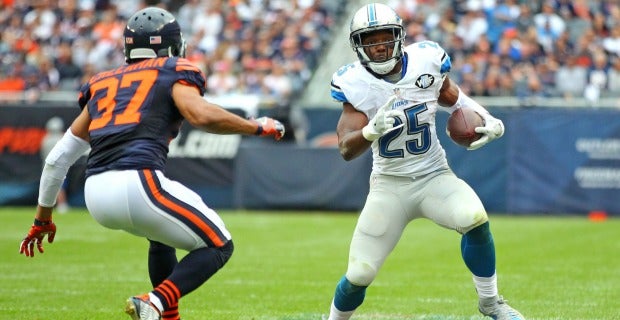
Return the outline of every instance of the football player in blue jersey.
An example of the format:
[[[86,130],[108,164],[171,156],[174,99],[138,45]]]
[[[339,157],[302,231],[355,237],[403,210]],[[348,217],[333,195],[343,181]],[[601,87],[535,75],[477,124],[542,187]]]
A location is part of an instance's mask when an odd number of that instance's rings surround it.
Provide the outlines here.
[[[478,308],[481,313],[494,319],[511,320],[523,319],[522,315],[508,304],[498,293],[494,244],[485,208],[472,188],[451,171],[436,131],[435,114],[439,109],[450,113],[459,108],[472,108],[484,118],[485,126],[474,129],[483,136],[468,147],[472,151],[502,136],[504,132],[502,121],[493,117],[488,111],[464,93],[448,76],[451,66],[450,58],[440,45],[431,41],[423,41],[404,46],[405,33],[401,19],[391,8],[383,4],[373,3],[364,6],[355,13],[350,24],[350,43],[358,58],[357,62],[340,67],[332,77],[331,96],[342,104],[342,113],[337,125],[338,144],[341,155],[347,161],[357,157],[371,148],[373,157],[373,168],[369,179],[370,187],[366,202],[360,214],[351,240],[347,271],[337,285],[330,309],[329,320],[347,320],[363,302],[367,287],[372,283],[387,257],[395,247],[408,223],[415,219],[426,218],[445,228],[456,231],[462,235],[460,247],[463,260],[473,276],[473,282],[479,298]]]
[[[149,240],[148,268],[153,290],[148,293],[131,297],[127,300],[126,311],[133,319],[149,320],[166,319],[179,319],[178,300],[198,288],[226,264],[233,252],[232,237],[219,215],[205,204],[197,194],[185,186],[166,177],[164,172],[169,143],[177,134],[182,121],[186,120],[195,127],[216,134],[234,134],[270,136],[279,141],[285,133],[283,124],[271,118],[245,119],[205,100],[205,77],[198,68],[185,59],[185,43],[178,23],[170,12],[156,7],[147,7],[131,16],[124,31],[124,48],[127,64],[116,69],[97,74],[81,87],[78,101],[82,111],[47,157],[40,183],[38,202],[34,223],[20,246],[20,254],[34,256],[34,246],[43,253],[42,241],[46,235],[50,243],[54,240],[56,227],[52,220],[52,208],[68,168],[90,147],[86,170],[85,197],[87,208],[94,219],[104,227],[123,230]],[[189,253],[177,262],[176,249],[185,250]]]

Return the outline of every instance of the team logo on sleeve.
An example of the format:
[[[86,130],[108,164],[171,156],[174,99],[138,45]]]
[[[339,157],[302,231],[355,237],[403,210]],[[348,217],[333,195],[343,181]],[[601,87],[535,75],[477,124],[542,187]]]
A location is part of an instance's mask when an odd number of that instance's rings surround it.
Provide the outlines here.
[[[430,74],[422,74],[424,75],[420,75],[415,82],[415,85],[420,88],[423,89],[429,88],[434,82],[434,77]]]

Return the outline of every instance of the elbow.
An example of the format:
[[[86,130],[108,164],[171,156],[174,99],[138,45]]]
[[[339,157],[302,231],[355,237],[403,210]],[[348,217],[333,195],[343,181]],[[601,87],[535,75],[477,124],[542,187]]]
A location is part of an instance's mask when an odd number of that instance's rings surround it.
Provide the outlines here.
[[[338,145],[341,156],[345,161],[350,161],[358,157],[363,153],[370,147],[371,143],[365,139],[361,138],[361,140],[352,139],[350,138],[340,139]]]
[[[342,158],[346,161],[349,161],[354,159],[357,155],[349,148],[341,144],[339,146],[339,150]]]
[[[346,161],[350,161],[351,160],[355,158],[350,154],[348,153],[345,153],[341,152],[341,154],[342,158]]]

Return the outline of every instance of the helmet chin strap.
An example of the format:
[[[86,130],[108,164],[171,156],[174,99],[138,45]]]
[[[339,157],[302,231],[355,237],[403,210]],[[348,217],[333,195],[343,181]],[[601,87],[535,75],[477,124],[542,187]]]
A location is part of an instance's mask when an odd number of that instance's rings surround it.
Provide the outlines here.
[[[395,57],[383,62],[368,62],[367,65],[373,72],[379,75],[384,75],[392,71],[400,59],[397,57]]]

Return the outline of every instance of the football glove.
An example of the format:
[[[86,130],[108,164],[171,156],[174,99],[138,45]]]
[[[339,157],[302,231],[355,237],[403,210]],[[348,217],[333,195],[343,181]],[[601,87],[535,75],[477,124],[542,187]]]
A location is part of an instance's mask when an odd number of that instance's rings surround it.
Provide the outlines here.
[[[398,97],[393,94],[384,105],[380,107],[375,115],[369,122],[362,130],[362,133],[365,139],[369,141],[374,141],[378,139],[385,134],[400,127],[404,125],[404,124],[394,127],[395,117],[403,113],[398,110],[392,110],[392,106],[394,102]]]
[[[34,248],[35,242],[39,252],[42,253],[44,252],[42,241],[46,234],[48,237],[48,243],[53,243],[56,231],[56,226],[51,220],[47,221],[43,221],[35,219],[33,224],[30,229],[27,235],[22,241],[20,245],[20,249],[19,253],[24,255],[28,257],[34,257]]]
[[[253,119],[258,125],[257,131],[256,131],[255,135],[262,136],[274,136],[275,140],[280,140],[284,136],[285,132],[285,128],[283,124],[279,121],[268,117],[261,117],[257,119]]]
[[[491,141],[501,137],[504,133],[504,127],[503,122],[499,119],[495,118],[489,114],[483,114],[482,116],[484,119],[485,123],[484,127],[475,127],[475,132],[482,134],[481,138],[473,142],[466,150],[475,150],[480,148]]]

